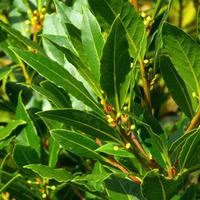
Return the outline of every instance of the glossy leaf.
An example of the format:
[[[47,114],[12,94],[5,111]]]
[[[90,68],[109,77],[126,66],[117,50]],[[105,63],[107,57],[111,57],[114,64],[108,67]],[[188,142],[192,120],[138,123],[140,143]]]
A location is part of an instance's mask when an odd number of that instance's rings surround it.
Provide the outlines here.
[[[18,145],[19,144],[15,145],[14,149],[13,150],[13,157],[16,163],[19,167],[23,167],[23,166],[28,164],[39,163],[39,158],[37,152],[32,147],[28,146]]]
[[[32,88],[36,91],[42,95],[43,95],[49,100],[57,107],[60,108],[64,108],[71,107],[70,99],[68,95],[63,89],[58,87],[54,84],[48,81],[43,81],[40,85],[42,86],[33,85]]]
[[[73,109],[64,109],[62,110],[58,110],[46,111],[38,113],[40,117],[49,119],[61,122],[85,133],[94,137],[96,137],[103,140],[114,141],[119,141],[117,134],[114,129],[113,129],[109,126],[100,118],[92,114],[77,110]]]
[[[160,68],[164,79],[167,85],[169,90],[178,106],[179,106],[188,117],[192,118],[194,114],[194,111],[192,106],[192,102],[191,95],[189,95],[186,87],[184,82],[180,77],[174,68],[173,64],[171,63],[170,58],[166,56],[162,56],[160,59]]]
[[[82,83],[77,80],[69,74],[69,72],[62,67],[57,63],[53,61],[48,58],[41,55],[32,53],[30,52],[24,51],[14,48],[11,49],[22,59],[40,74],[56,85],[61,87],[78,99],[82,101],[87,105],[92,108],[97,112],[102,112],[102,111],[86,89],[85,88]]]
[[[199,69],[200,61],[200,49],[198,44],[188,35],[181,30],[174,26],[167,23],[166,22],[163,26],[163,33],[162,31],[164,44],[169,53],[170,57],[171,60],[176,70],[185,83],[190,89],[190,91],[194,92],[198,95],[200,91],[200,67]]]
[[[0,27],[4,28],[2,29],[9,33],[12,37],[24,44],[25,46],[30,47],[37,50],[39,53],[44,54],[44,52],[42,48],[36,43],[35,43],[31,40],[30,40],[24,36],[18,31],[5,24],[2,22],[0,22]]]
[[[98,152],[106,153],[106,154],[122,157],[127,157],[134,158],[135,156],[133,154],[119,146],[118,144],[114,143],[108,143],[106,144],[101,146],[97,149],[95,150]],[[117,147],[118,149],[115,148]]]
[[[22,120],[12,120],[14,121],[10,121],[5,127],[0,127],[0,134],[1,132],[0,137],[0,141],[3,140],[9,136],[18,126],[26,124],[26,122]]]
[[[193,133],[189,135],[191,136],[187,138],[183,146],[182,145],[182,150],[180,151],[179,158],[180,171],[184,170],[184,168],[189,168],[193,166],[194,164],[198,164],[200,160],[197,157],[197,156],[199,153],[197,152],[198,146],[200,142],[200,130],[199,128]]]
[[[129,43],[130,51],[131,56],[135,59],[135,63],[137,59],[143,59],[146,47],[146,32],[145,27],[143,21],[134,7],[128,1],[122,8],[122,10],[120,16],[122,22],[125,28],[126,34],[127,34],[127,38]]]
[[[98,23],[95,18],[92,14],[88,9],[84,9],[83,12],[83,18],[81,31],[82,43],[91,71],[96,80],[99,81],[100,75],[100,60],[102,53],[104,42],[101,32],[101,29]]]
[[[49,159],[48,166],[51,167],[55,167],[58,160],[59,153],[60,149],[60,145],[58,143],[54,138],[50,137],[49,142]]]
[[[59,182],[67,182],[71,180],[72,178],[72,174],[64,169],[60,168],[62,169],[55,169],[44,165],[38,164],[32,164],[24,166],[24,168],[30,169],[43,178],[48,179],[53,179]]]
[[[103,53],[101,61],[101,78],[100,80],[102,89],[103,89],[107,96],[110,103],[114,104],[117,110],[118,112],[120,108],[120,96],[119,98],[120,92],[120,86],[125,80],[126,75],[127,75],[130,70],[130,59],[128,51],[128,43],[126,37],[126,32],[123,25],[120,20],[119,15],[115,20],[112,26],[111,31],[107,39],[106,43],[104,47]]]
[[[95,151],[98,147],[98,145],[93,140],[86,136],[82,134],[75,132],[67,130],[59,129],[55,130],[52,130],[51,133],[52,137],[65,149],[70,152],[82,157],[83,155],[83,157],[101,160],[104,159],[96,152]]]
[[[122,200],[120,199],[127,200],[144,200],[140,195],[140,189],[138,185],[128,179],[119,177],[117,176],[111,176],[111,178],[107,180],[106,179],[105,185],[106,183],[106,188],[109,199],[114,200]]]
[[[142,188],[142,192],[144,197],[148,200],[153,200],[151,199],[158,200],[165,200],[169,199],[175,195],[179,189],[181,185],[181,180],[177,179],[168,179],[163,176],[158,174],[155,169],[155,171],[148,172],[146,175],[143,180],[141,188]],[[152,186],[153,183],[153,188]]]
[[[18,99],[18,103],[16,113],[16,118],[19,120],[24,120],[27,124],[22,130],[20,134],[18,135],[16,139],[18,144],[32,147],[38,154],[39,156],[40,154],[40,146],[39,137],[38,137],[36,129],[33,122],[30,117],[26,109],[25,108],[24,104],[23,104],[21,96],[19,95]]]

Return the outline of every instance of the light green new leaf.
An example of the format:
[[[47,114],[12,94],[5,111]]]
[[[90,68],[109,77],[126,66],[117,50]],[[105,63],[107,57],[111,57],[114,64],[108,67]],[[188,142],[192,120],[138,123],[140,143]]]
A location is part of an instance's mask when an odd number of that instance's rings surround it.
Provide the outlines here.
[[[181,185],[181,180],[179,179],[168,179],[163,176],[164,175],[157,174],[159,173],[155,170],[147,173],[142,182],[142,183],[141,187],[143,196],[148,200],[166,200],[170,199],[176,194],[179,189]]]
[[[15,48],[11,48],[16,54],[28,64],[35,70],[44,77],[55,84],[56,85],[62,87],[66,91],[70,93],[79,100],[83,102],[87,105],[93,109],[98,113],[102,113],[102,110],[89,93],[85,88],[82,83],[75,79],[70,73],[57,63],[44,56],[37,54],[32,53],[27,51],[23,51]]]
[[[108,143],[106,144],[101,146],[97,149],[95,150],[98,152],[106,153],[106,154],[122,157],[127,157],[134,158],[135,156],[133,154],[119,146],[119,144],[113,143]],[[118,149],[115,149],[115,147],[118,147]]]
[[[0,81],[12,71],[12,68],[7,68],[9,67],[5,68],[0,68]]]
[[[96,142],[85,135],[75,132],[69,130],[59,129],[54,129],[56,130],[52,130],[51,133],[52,137],[65,149],[70,152],[82,157],[90,158],[94,159],[103,160],[103,157],[101,156],[96,152],[95,151],[99,146],[95,143]]]
[[[101,32],[101,29],[98,23],[95,18],[89,10],[90,9],[84,9],[83,12],[83,18],[81,30],[81,35],[83,47],[84,51],[90,67],[92,73],[96,80],[99,81],[100,77],[100,60],[102,53],[104,42]]]
[[[178,28],[174,26],[167,23],[166,22],[163,26],[163,28],[162,35],[164,44],[169,53],[170,57],[171,60],[177,72],[183,80],[185,83],[190,89],[190,91],[195,92],[198,96],[200,93],[200,46],[188,35],[184,32]]]
[[[101,78],[100,80],[102,88],[106,94],[110,103],[114,104],[118,112],[120,109],[120,88],[121,84],[125,81],[126,76],[130,70],[130,57],[128,51],[128,43],[126,37],[126,32],[124,27],[120,20],[119,15],[115,20],[112,26],[111,31],[108,37],[105,45],[103,51],[103,55],[101,61]]]
[[[186,133],[191,135],[189,136],[191,137],[186,138],[186,140],[183,146],[182,145],[182,150],[180,152],[179,157],[178,161],[179,160],[180,169],[181,171],[185,169],[183,168],[189,168],[193,166],[195,164],[199,164],[198,161],[197,157],[199,154],[198,150],[200,142],[200,130],[199,128],[193,133]]]
[[[55,110],[40,112],[38,114],[40,117],[49,119],[61,122],[65,124],[83,132],[94,137],[104,140],[119,142],[120,142],[116,132],[104,121],[100,118],[94,115],[83,111],[72,109],[64,109],[62,110]]]
[[[59,182],[67,182],[71,180],[72,178],[72,174],[64,169],[60,168],[62,169],[56,169],[40,164],[32,164],[24,166],[24,168],[30,169],[39,175],[43,178],[48,179],[53,179]]]
[[[195,99],[190,97],[192,96],[188,94],[188,91],[183,80],[180,77],[174,68],[173,64],[171,62],[169,57],[165,56],[161,56],[160,59],[160,68],[164,79],[170,92],[171,93],[173,98],[177,104],[183,111],[188,117],[192,118],[194,114],[194,111],[192,105],[192,100]]]
[[[18,126],[26,124],[26,122],[22,120],[14,120],[10,121],[5,127],[0,127],[0,141],[8,137]]]
[[[5,24],[2,22],[0,22],[0,27],[8,33],[14,38],[25,45],[25,46],[30,47],[37,50],[39,53],[44,54],[44,50],[36,43],[35,43],[31,40],[30,40],[24,36],[18,31]]]
[[[20,134],[17,136],[16,140],[18,144],[32,147],[38,154],[39,156],[40,154],[40,142],[39,138],[37,134],[37,131],[32,120],[31,119],[26,109],[23,104],[21,96],[19,95],[18,99],[18,103],[16,111],[16,118],[19,120],[24,120],[27,124],[22,130]]]

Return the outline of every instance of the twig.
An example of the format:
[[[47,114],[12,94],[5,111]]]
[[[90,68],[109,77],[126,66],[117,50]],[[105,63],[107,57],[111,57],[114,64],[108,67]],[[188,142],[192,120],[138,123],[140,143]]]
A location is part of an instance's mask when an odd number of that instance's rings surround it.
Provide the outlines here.
[[[72,189],[77,196],[78,196],[80,200],[86,200],[86,199],[81,193],[81,192],[74,187],[72,187]]]
[[[113,166],[114,167],[118,168],[119,170],[126,174],[129,174],[129,171],[124,167],[115,161],[110,159],[106,159],[106,162]],[[141,180],[135,176],[133,175],[128,175],[129,178],[134,182],[135,182],[135,183],[140,185],[141,184]]]
[[[138,4],[137,0],[131,0],[131,3],[136,7],[134,8],[138,9]]]
[[[179,27],[182,27],[183,13],[183,0],[179,0],[180,7],[179,8]]]

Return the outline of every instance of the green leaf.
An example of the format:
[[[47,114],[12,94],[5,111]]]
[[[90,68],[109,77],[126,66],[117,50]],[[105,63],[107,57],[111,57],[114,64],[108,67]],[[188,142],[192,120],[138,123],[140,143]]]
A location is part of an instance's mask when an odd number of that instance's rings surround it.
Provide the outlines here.
[[[135,61],[134,64],[135,64],[139,56],[139,59],[143,59],[145,52],[147,39],[146,38],[146,30],[143,21],[140,16],[138,12],[136,10],[134,6],[132,6],[128,1],[122,8],[120,15],[121,20],[125,28],[126,34],[127,34],[127,38],[129,43],[130,51],[131,56],[133,57]]]
[[[40,117],[49,119],[61,122],[65,124],[83,132],[94,137],[104,140],[119,142],[119,138],[116,133],[114,129],[113,129],[100,118],[92,114],[77,110],[73,109],[65,109],[61,110],[56,110],[40,112],[38,114]]]
[[[125,178],[123,178],[116,176],[111,176],[111,178],[105,181],[106,188],[109,199],[110,200],[144,200],[140,194],[140,188],[138,185],[131,181]]]
[[[192,105],[192,99],[191,99],[184,82],[180,77],[174,68],[173,64],[171,62],[169,57],[165,56],[161,56],[160,59],[160,68],[164,79],[170,92],[171,93],[173,98],[177,104],[189,118],[192,118],[194,114],[194,111]]]
[[[59,182],[67,182],[71,180],[72,178],[72,174],[64,169],[60,168],[62,169],[54,169],[50,167],[40,164],[32,164],[24,166],[24,168],[30,169],[39,175],[43,178],[48,179],[53,179]]]
[[[131,153],[128,151],[123,149],[123,147],[120,147],[119,144],[113,143],[108,143],[106,144],[101,146],[97,149],[95,150],[98,152],[106,153],[106,154],[122,157],[127,157],[134,158],[135,156]],[[116,149],[115,151],[115,147],[118,147],[117,151]]]
[[[85,135],[75,132],[67,130],[58,129],[56,130],[52,130],[51,133],[52,137],[65,149],[70,152],[82,157],[90,158],[94,159],[103,160],[103,157],[101,156],[96,152],[95,151],[98,147],[98,145],[91,139]]]
[[[198,7],[197,16],[197,31],[198,37],[200,40],[200,7]]]
[[[101,61],[101,78],[100,80],[102,88],[105,92],[107,96],[110,103],[115,104],[115,106],[118,112],[120,109],[120,96],[119,98],[120,92],[120,86],[125,80],[126,75],[127,75],[130,70],[130,59],[128,51],[128,43],[126,37],[126,32],[123,25],[120,20],[119,15],[115,20],[112,26],[111,31],[107,39],[106,43],[104,47],[103,54]]]
[[[100,60],[102,53],[104,42],[101,32],[101,29],[98,23],[95,18],[92,14],[88,9],[84,9],[83,12],[83,18],[81,30],[81,35],[83,47],[87,59],[92,73],[96,80],[99,81],[100,77]]]
[[[71,107],[70,99],[68,95],[63,89],[58,87],[54,84],[48,81],[44,81],[39,84],[42,86],[33,85],[32,88],[39,93],[44,96],[49,100],[58,108],[66,108]]]
[[[27,112],[26,108],[25,108],[23,103],[22,100],[21,96],[19,95],[18,99],[18,103],[16,113],[16,118],[19,120],[24,120],[27,124],[22,130],[20,134],[18,135],[16,139],[18,144],[33,147],[31,148],[35,149],[39,156],[40,154],[40,142],[39,138],[37,134],[37,131],[32,120]]]
[[[7,68],[9,67],[5,68],[0,68],[0,82],[5,76],[9,76],[8,75],[12,70],[12,68]]]
[[[55,167],[58,159],[60,148],[60,147],[56,140],[50,136],[49,141],[49,164],[48,162],[49,167]]]
[[[167,23],[166,22],[163,26],[163,33],[162,31],[163,41],[165,46],[169,53],[170,57],[171,60],[177,72],[183,80],[185,83],[190,89],[190,91],[195,92],[198,96],[200,93],[200,70],[199,66],[200,64],[200,60],[198,59],[200,55],[200,49],[198,44],[188,35],[181,30],[174,26]]]
[[[168,179],[163,176],[164,175],[159,175],[155,170],[147,173],[143,180],[141,188],[142,188],[142,192],[144,197],[148,200],[167,200],[174,196],[179,190],[179,189],[181,185],[181,180],[179,179]]]
[[[25,46],[30,47],[38,51],[39,53],[44,54],[44,52],[42,48],[36,43],[35,43],[31,40],[30,40],[24,36],[18,31],[5,24],[2,22],[0,22],[0,28],[1,26],[3,30],[4,30],[12,36],[10,37],[12,37],[24,44]]]
[[[189,135],[191,136],[187,138],[183,146],[182,147],[182,151],[181,149],[178,159],[179,157],[179,161],[180,171],[183,171],[185,167],[186,168],[189,168],[193,166],[194,164],[198,164],[199,160],[197,157],[199,153],[197,150],[199,149],[200,137],[200,130],[199,128],[193,133]],[[187,134],[189,134],[188,132]]]
[[[13,157],[16,163],[19,167],[23,167],[23,166],[28,164],[39,163],[39,158],[37,152],[32,147],[28,146],[18,145],[19,144],[15,145],[14,149],[13,150]]]
[[[0,137],[0,141],[3,140],[9,136],[18,126],[26,124],[26,122],[22,120],[14,120],[10,121],[5,127],[0,127],[0,134],[1,132]]]
[[[77,80],[66,70],[57,63],[53,61],[48,58],[41,55],[32,53],[27,51],[23,51],[15,48],[11,48],[16,54],[40,74],[56,85],[61,87],[78,99],[93,109],[98,113],[102,113],[102,111],[99,106],[91,96],[87,90],[85,88],[82,83]]]

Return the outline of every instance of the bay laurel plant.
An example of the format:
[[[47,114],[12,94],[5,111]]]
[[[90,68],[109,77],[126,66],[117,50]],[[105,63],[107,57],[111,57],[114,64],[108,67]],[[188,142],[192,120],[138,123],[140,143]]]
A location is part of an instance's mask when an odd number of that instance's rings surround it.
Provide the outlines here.
[[[200,69],[199,22],[198,1],[181,0],[177,1],[169,0],[145,1],[111,0],[84,0],[64,1],[54,0],[20,1],[0,1],[0,36],[1,62],[0,71],[0,187],[1,199],[15,199],[26,200],[33,199],[62,200],[79,199],[126,200],[130,199],[139,200],[194,200],[200,198],[199,172],[200,166]]]

